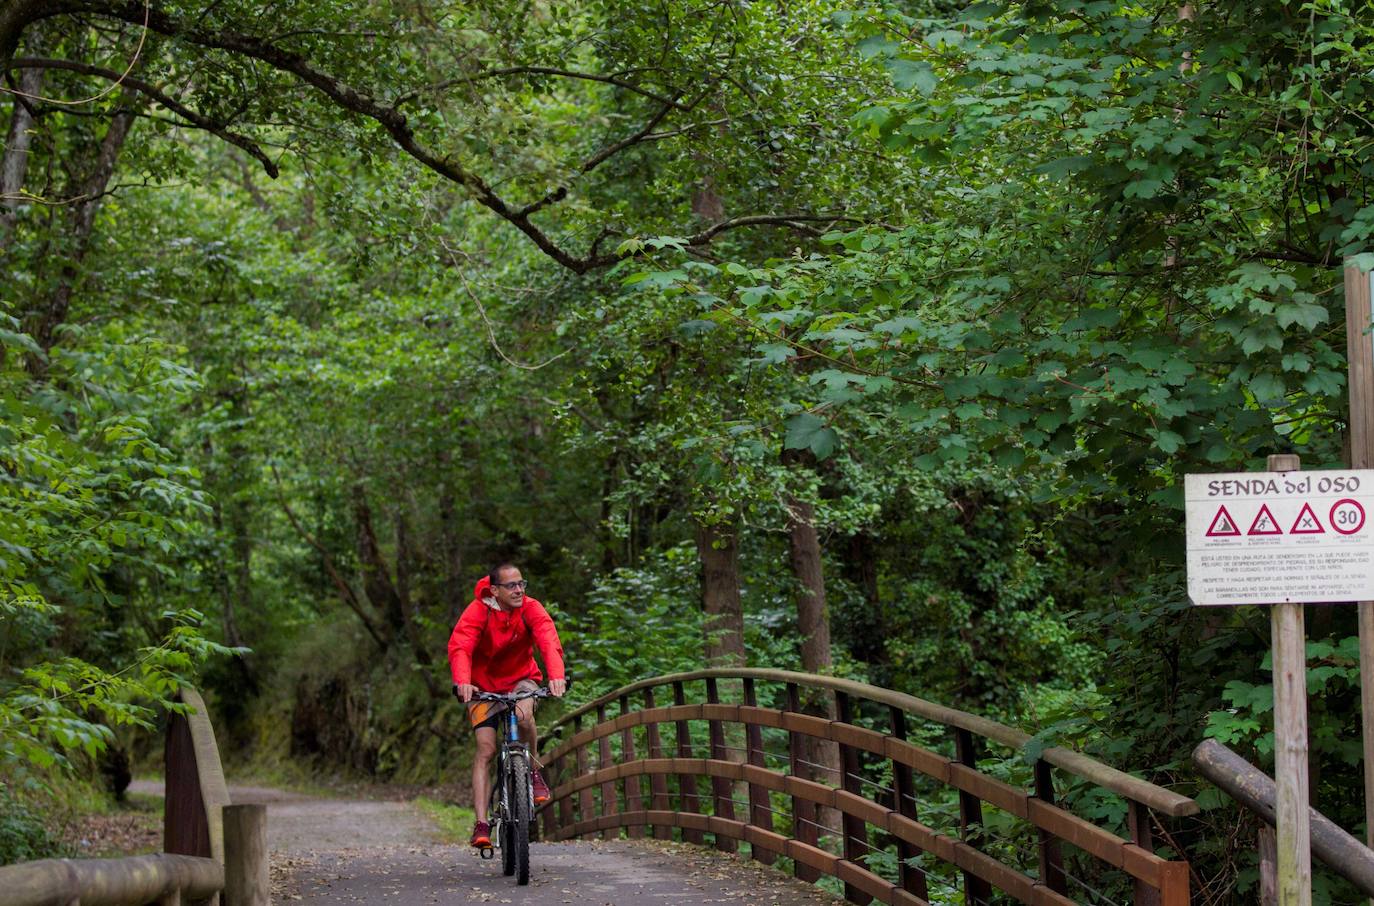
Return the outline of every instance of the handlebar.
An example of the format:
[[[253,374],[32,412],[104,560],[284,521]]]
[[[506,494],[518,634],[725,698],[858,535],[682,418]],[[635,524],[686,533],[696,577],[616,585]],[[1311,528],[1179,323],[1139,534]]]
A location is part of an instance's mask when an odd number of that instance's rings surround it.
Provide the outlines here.
[[[512,704],[521,700],[535,698],[546,698],[553,695],[547,687],[540,687],[534,690],[507,694],[494,693],[477,690],[472,697],[472,701],[486,701],[499,703]]]

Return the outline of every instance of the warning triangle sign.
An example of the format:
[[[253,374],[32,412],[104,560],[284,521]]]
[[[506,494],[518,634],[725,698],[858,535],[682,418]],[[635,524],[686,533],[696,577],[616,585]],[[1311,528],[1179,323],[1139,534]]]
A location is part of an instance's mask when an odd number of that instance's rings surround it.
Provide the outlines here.
[[[1225,506],[1221,506],[1214,518],[1206,533],[1207,537],[1238,536],[1242,534],[1235,521],[1230,515]]]
[[[1325,530],[1309,504],[1305,503],[1294,524],[1290,530],[1289,534],[1324,534]]]
[[[1260,535],[1283,535],[1282,531],[1266,504],[1262,504],[1260,509],[1247,534],[1251,536]]]

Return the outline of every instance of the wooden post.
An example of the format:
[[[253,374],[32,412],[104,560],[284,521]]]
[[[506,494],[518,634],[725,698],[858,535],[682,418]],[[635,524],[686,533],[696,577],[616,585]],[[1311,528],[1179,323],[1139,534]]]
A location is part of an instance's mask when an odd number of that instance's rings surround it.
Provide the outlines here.
[[[862,865],[868,853],[869,845],[866,820],[844,811],[842,815],[843,855],[847,861]],[[847,792],[862,796],[862,788],[860,784],[861,766],[858,751],[850,745],[841,743],[839,749],[842,774],[840,787]],[[834,694],[838,721],[847,724],[854,723],[854,714],[850,696],[837,690]],[[846,901],[867,905],[873,898],[846,881],[844,888]]]
[[[619,792],[615,779],[601,783],[601,815],[605,816],[619,813]],[[608,769],[613,766],[610,734],[600,736],[598,752],[598,770]],[[602,829],[601,834],[603,840],[618,839],[620,835],[619,827]],[[607,723],[606,707],[602,705],[597,708],[597,725]]]
[[[1063,864],[1062,854],[1058,838],[1042,828],[1039,832],[1039,873],[1041,882],[1052,891],[1061,895],[1067,895],[1067,878]],[[1042,759],[1037,759],[1034,765],[1034,781],[1036,797],[1050,805],[1056,805],[1051,765]]]
[[[734,816],[732,783],[729,778],[712,775],[711,780],[713,791],[713,815],[733,821]],[[723,723],[717,719],[710,719],[708,723],[710,746],[710,759],[720,761],[728,760]],[[723,852],[735,852],[737,848],[736,841],[723,835],[715,834],[715,848]],[[718,685],[715,678],[706,678],[707,703],[720,704]]]
[[[671,807],[668,792],[667,776],[658,772],[650,775],[651,809],[658,811],[669,811]],[[648,759],[660,759],[664,757],[660,731],[657,723],[651,722],[645,724]],[[668,840],[672,839],[672,828],[666,825],[655,824],[653,828],[653,834],[656,839]],[[643,707],[648,711],[656,708],[654,689],[650,687],[643,690]]]
[[[976,849],[981,848],[983,840],[981,800],[975,795],[961,790],[959,794],[961,835],[964,842]],[[963,871],[966,906],[983,906],[991,901],[992,893],[990,883],[967,869]],[[970,731],[956,727],[954,731],[956,746],[956,761],[977,770],[977,751],[974,737]]]
[[[269,906],[270,897],[269,859],[267,845],[267,819],[266,806],[259,804],[225,805],[222,810],[225,846],[224,886],[224,906]]]
[[[595,805],[594,792],[591,786],[586,786],[579,792],[579,821],[588,821],[597,817]],[[585,743],[576,747],[575,758],[577,777],[585,776],[589,771],[589,764],[588,745]],[[580,734],[582,727],[582,719],[579,715],[573,722],[573,735]]]
[[[678,789],[680,801],[680,811],[687,813],[700,813],[701,809],[697,787],[696,773],[684,772],[678,774]],[[675,725],[677,756],[681,759],[690,759],[694,758],[689,723],[685,720],[676,720]],[[681,832],[683,842],[701,845],[704,839],[703,832],[697,829],[683,828]],[[685,687],[683,681],[674,681],[673,686],[675,707],[686,705]]]
[[[626,776],[624,780],[625,786],[626,812],[637,812],[643,809],[641,777],[637,776]],[[636,760],[634,728],[627,727],[622,730],[622,763],[628,763]],[[645,835],[644,826],[640,824],[632,824],[627,827],[627,833],[630,838],[641,838]],[[622,695],[619,699],[621,716],[631,713],[628,695]]]
[[[812,847],[818,844],[817,810],[814,802],[793,795],[792,800],[792,837]],[[789,749],[790,775],[800,778],[805,775],[801,770],[803,757],[803,735],[789,729]],[[820,878],[821,873],[813,867],[804,864],[799,860],[794,860],[794,877],[811,884]],[[799,713],[801,708],[798,684],[788,682],[786,686],[787,710]]]
[[[1131,798],[1128,802],[1128,824],[1132,842],[1147,852],[1154,853],[1154,847],[1148,807]],[[1160,906],[1160,891],[1155,886],[1137,878],[1134,884],[1134,906]]]
[[[1303,603],[1277,603],[1270,606],[1275,714],[1275,769],[1277,789],[1278,886],[1280,906],[1311,906],[1311,858],[1308,801],[1308,744],[1304,607]],[[1297,455],[1281,454],[1268,457],[1268,470],[1275,472],[1297,471],[1301,466]]]
[[[771,810],[771,800],[769,790],[751,782],[748,786],[750,800],[749,821],[753,825],[770,831],[774,831]],[[766,768],[762,729],[758,724],[750,722],[746,724],[746,761],[755,767]],[[743,688],[743,703],[749,707],[757,707],[757,697],[754,679],[745,678]],[[775,860],[775,853],[751,845],[751,854],[754,859],[770,866]]]
[[[904,891],[915,895],[922,900],[929,900],[928,887],[924,871],[912,863],[920,856],[921,850],[913,844],[899,837],[897,841],[899,885]],[[912,767],[892,759],[891,764],[894,786],[894,810],[903,816],[914,820],[918,818],[916,803],[916,790]],[[906,715],[901,708],[890,706],[889,711],[893,736],[903,741],[907,740]]]
[[[1374,274],[1364,272],[1353,263],[1346,262],[1344,274],[1347,331],[1350,457],[1352,469],[1374,468],[1374,340],[1371,336],[1371,296],[1374,292]],[[1374,601],[1358,602],[1358,632],[1360,643],[1360,661],[1365,812],[1367,832],[1366,844],[1374,848]]]
[[[1274,830],[1267,826],[1261,826],[1258,830],[1257,844],[1259,859],[1260,906],[1278,906],[1276,852],[1277,847]]]

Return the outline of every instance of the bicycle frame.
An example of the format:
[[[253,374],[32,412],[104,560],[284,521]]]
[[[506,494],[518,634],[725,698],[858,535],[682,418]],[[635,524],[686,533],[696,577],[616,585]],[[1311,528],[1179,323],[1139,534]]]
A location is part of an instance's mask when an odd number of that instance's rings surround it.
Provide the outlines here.
[[[479,699],[506,704],[505,736],[496,752],[495,774],[491,788],[488,813],[495,832],[494,837],[502,850],[503,871],[506,875],[517,874],[517,884],[527,884],[529,877],[529,840],[534,811],[532,776],[533,764],[529,748],[520,738],[517,705],[520,700],[545,697],[549,692],[542,688],[533,691],[505,695],[479,692]],[[483,859],[493,859],[495,847],[482,847],[480,854]]]

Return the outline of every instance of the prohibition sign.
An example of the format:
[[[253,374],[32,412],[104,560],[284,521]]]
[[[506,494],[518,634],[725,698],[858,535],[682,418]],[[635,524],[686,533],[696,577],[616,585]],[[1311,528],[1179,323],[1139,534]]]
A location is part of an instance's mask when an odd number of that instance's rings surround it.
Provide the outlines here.
[[[1357,500],[1346,498],[1337,501],[1332,505],[1329,515],[1329,520],[1335,531],[1344,535],[1350,535],[1359,531],[1364,526],[1366,515],[1363,507]]]

